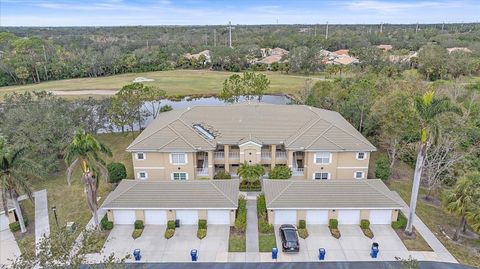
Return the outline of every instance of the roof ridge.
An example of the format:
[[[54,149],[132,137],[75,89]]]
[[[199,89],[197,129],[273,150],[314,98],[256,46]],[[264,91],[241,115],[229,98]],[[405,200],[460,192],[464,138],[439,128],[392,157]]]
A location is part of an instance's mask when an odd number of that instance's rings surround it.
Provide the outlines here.
[[[322,119],[322,118],[318,117],[320,118],[318,118],[304,130],[301,132],[299,132],[297,133],[295,138],[286,145],[287,146],[291,145],[293,143],[300,138],[300,136],[304,134],[312,128],[316,123]],[[306,125],[301,126],[303,127]],[[287,137],[286,141],[288,139]]]
[[[332,128],[333,124],[331,123],[329,127],[327,128],[316,138],[307,146],[304,148],[308,148],[324,135],[326,132]],[[334,144],[340,148],[338,145],[332,142]]]
[[[339,145],[326,137],[322,136],[324,139],[330,142],[338,147],[342,149],[345,149],[343,148]]]
[[[197,131],[193,130],[193,128],[191,128],[188,124],[183,121],[183,119],[179,118],[178,120],[182,123],[194,133],[198,136],[200,137],[213,147],[215,145],[213,144],[198,133]]]
[[[368,180],[364,180],[367,185],[368,185],[387,198],[394,202],[398,204],[398,201],[397,201],[388,195],[387,195],[380,190],[375,186],[369,183],[371,182],[381,180],[379,179],[366,179]],[[391,191],[386,185],[385,187],[390,191]],[[382,180],[381,183],[383,184]]]
[[[195,146],[194,146],[188,141],[178,132],[170,125],[171,123],[168,125],[166,126],[171,130],[176,134],[177,134],[179,138],[180,138],[186,143],[191,146],[194,150],[196,150]]]
[[[217,187],[219,186],[215,186],[217,185],[213,182],[213,179],[212,182],[210,184],[214,186],[215,190],[216,188],[218,192],[219,192],[228,200],[235,206],[235,202],[230,199],[224,192],[220,190],[221,189]],[[235,181],[237,181],[236,179]]]
[[[281,191],[267,204],[267,206],[274,202],[277,199],[292,185],[293,181],[289,180],[289,184]]]
[[[134,141],[125,149],[128,150],[133,146],[137,145],[138,144],[146,139],[147,139],[151,137],[164,129],[170,125],[168,124],[166,125],[161,128],[157,130],[151,134],[147,136],[136,142]],[[133,143],[134,142],[136,143]]]

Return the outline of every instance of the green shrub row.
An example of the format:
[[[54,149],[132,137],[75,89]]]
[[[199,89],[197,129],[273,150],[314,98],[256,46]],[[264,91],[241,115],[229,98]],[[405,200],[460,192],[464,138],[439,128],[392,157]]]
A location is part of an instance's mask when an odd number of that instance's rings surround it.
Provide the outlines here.
[[[10,227],[11,232],[16,232],[21,230],[20,224],[19,221],[14,222],[9,224],[9,229]],[[28,226],[28,220],[26,216],[24,214],[23,219],[24,217],[24,222],[25,226]]]
[[[392,224],[392,228],[397,229],[404,229],[406,227],[408,219],[407,218],[400,210],[397,220],[398,221],[393,221]]]
[[[107,214],[105,214],[105,215],[101,220],[100,225],[101,223],[101,228],[104,230],[112,230],[114,226],[114,223],[113,222],[108,220]]]
[[[268,215],[266,205],[265,196],[264,194],[260,194],[257,198],[257,206],[258,224],[258,228],[260,233],[273,233],[274,231],[274,227],[273,225],[268,223]]]
[[[247,220],[247,216],[246,201],[244,197],[240,197],[238,201],[238,208],[236,214],[235,224],[235,228],[239,231],[243,232],[246,230]]]
[[[290,168],[288,166],[284,165],[276,165],[274,168],[269,171],[269,179],[287,179],[291,178],[292,174],[292,172]]]
[[[231,175],[228,173],[224,171],[220,171],[218,172],[214,175],[214,179],[231,179]]]
[[[239,190],[242,191],[261,191],[261,184],[260,180],[257,180],[251,183],[246,180],[242,180],[239,185]]]

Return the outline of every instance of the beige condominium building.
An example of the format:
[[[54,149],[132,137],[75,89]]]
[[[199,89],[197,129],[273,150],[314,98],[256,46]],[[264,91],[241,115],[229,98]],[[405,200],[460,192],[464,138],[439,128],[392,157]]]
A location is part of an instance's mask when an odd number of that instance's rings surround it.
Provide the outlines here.
[[[163,211],[157,222],[162,222],[167,219],[185,218],[184,223],[192,223],[201,218],[208,218],[208,222],[229,223],[233,225],[236,198],[232,198],[238,190],[238,180],[232,180],[218,192],[217,180],[210,180],[219,172],[226,172],[237,178],[237,168],[243,163],[264,165],[266,175],[269,170],[278,165],[288,166],[292,171],[292,178],[288,180],[265,180],[264,184],[270,223],[288,223],[320,214],[315,222],[324,222],[329,218],[338,217],[340,223],[354,222],[364,218],[387,222],[395,219],[400,205],[390,197],[388,189],[378,189],[384,184],[378,180],[367,180],[370,153],[377,149],[337,112],[300,105],[275,105],[255,102],[218,106],[200,106],[162,113],[126,148],[132,155],[135,180],[122,182],[117,190],[109,195],[125,202],[121,205],[115,204],[110,196],[103,206],[109,210],[109,218],[119,223],[130,223],[134,219],[146,220],[146,209]],[[183,188],[177,186],[189,186],[197,182],[211,188],[215,196],[225,194],[234,204],[224,201],[213,205],[191,206],[175,207],[158,201],[154,203],[140,197],[144,190],[151,195],[153,189]],[[302,206],[297,203],[291,207],[270,202],[282,200],[283,196],[295,195],[302,196],[300,185],[305,189],[319,190],[318,194],[327,189],[344,194],[340,200],[339,195],[333,195],[329,203],[311,201]],[[365,194],[378,203],[363,203]],[[195,197],[195,189],[187,193],[180,193],[188,200],[189,195]],[[144,200],[134,207],[127,204],[137,199]],[[125,188],[125,184],[136,184],[132,189]],[[185,217],[182,211],[189,210],[190,217]],[[136,189],[136,196],[130,196],[131,191]],[[316,194],[309,192],[314,198]]]

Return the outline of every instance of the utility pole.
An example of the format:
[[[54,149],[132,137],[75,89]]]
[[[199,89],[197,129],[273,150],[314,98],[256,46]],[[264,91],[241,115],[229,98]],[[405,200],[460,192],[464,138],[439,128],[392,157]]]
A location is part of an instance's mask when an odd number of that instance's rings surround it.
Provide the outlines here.
[[[329,25],[327,20],[326,25],[325,39],[328,40],[328,29]]]
[[[229,21],[229,45],[231,49],[232,47],[232,43],[231,28],[231,21]]]
[[[418,23],[417,21],[415,32],[416,34],[418,31]]]
[[[383,21],[380,25],[380,33],[383,33]]]
[[[213,33],[214,31],[214,47],[216,47],[216,29],[214,29]]]
[[[48,73],[46,65],[47,63],[47,59],[45,45],[42,45],[43,49],[44,60],[45,62],[43,66],[44,68],[45,76],[45,80],[48,80]]]
[[[442,22],[442,26],[441,30],[444,31],[444,24],[446,23]]]
[[[149,48],[149,42],[147,38],[146,43],[146,47],[148,51]]]
[[[316,38],[317,32],[317,26],[315,23],[314,30],[314,35]]]

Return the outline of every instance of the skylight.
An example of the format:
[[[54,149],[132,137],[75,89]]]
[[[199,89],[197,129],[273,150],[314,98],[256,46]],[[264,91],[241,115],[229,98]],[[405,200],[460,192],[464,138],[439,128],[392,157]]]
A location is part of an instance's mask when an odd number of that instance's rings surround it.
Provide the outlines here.
[[[195,130],[201,134],[205,137],[210,140],[213,140],[215,137],[209,130],[205,129],[202,125],[198,124],[194,124],[193,126]]]

